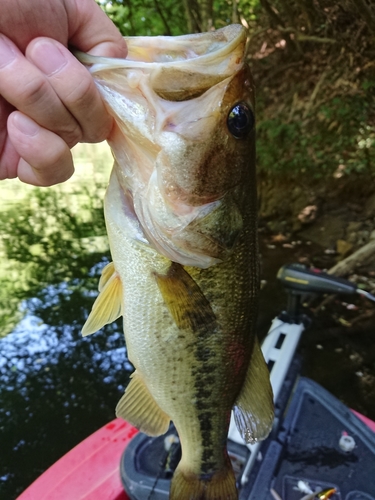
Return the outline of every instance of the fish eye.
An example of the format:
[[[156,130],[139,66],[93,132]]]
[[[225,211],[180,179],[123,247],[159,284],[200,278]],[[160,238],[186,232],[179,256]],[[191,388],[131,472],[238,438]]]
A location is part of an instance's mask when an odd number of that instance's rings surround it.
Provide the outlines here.
[[[240,102],[235,105],[230,111],[227,118],[227,124],[229,132],[237,139],[241,139],[247,136],[249,132],[253,129],[255,122],[254,114],[248,105],[244,102]]]

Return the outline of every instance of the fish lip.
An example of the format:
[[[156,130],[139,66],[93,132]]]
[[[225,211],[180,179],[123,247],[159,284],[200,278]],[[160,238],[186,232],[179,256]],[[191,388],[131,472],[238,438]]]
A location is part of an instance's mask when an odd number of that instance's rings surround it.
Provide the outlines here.
[[[78,51],[74,51],[74,55],[84,64],[91,65],[90,72],[95,73],[107,68],[109,65],[111,69],[121,68],[130,69],[136,69],[172,67],[184,66],[192,62],[197,63],[203,67],[209,67],[212,63],[212,61],[234,52],[236,47],[242,43],[246,44],[246,30],[242,24],[231,24],[214,32],[204,33],[199,33],[172,37],[164,36],[149,37],[145,36],[137,37],[123,37],[128,42],[129,48],[127,59],[96,56]],[[203,53],[194,57],[187,57],[186,59],[163,61],[159,60],[151,61],[141,61],[132,59],[132,46],[136,46],[137,43],[143,47],[147,47],[151,40],[159,40],[172,49],[176,46],[176,41],[186,42],[192,40],[198,42],[209,35],[213,36],[214,33],[222,34],[226,37],[221,46],[219,40],[211,44],[215,47],[213,50],[203,51]],[[237,64],[242,63],[242,56]],[[162,51],[165,52],[165,45],[163,45]]]

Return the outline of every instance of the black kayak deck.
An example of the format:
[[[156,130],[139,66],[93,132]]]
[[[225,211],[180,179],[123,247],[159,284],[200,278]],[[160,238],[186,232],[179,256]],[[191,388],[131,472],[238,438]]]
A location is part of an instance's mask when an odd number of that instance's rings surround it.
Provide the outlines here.
[[[313,491],[335,487],[337,492],[331,496],[331,500],[375,500],[375,434],[341,402],[312,380],[301,377],[298,381],[296,387],[276,436],[268,440],[263,459],[250,477],[250,481],[241,492],[240,500],[275,500],[270,491],[272,487],[283,500],[299,500],[305,495],[298,486],[301,482]],[[345,451],[345,443],[350,450]]]

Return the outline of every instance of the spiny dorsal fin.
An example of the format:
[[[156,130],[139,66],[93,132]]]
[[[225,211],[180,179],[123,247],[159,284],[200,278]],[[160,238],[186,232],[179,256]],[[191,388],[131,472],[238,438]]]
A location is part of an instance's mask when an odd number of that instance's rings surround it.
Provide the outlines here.
[[[235,421],[240,434],[247,443],[252,443],[266,438],[271,430],[274,416],[273,405],[273,395],[269,377],[269,372],[256,337],[254,347],[247,374],[240,394],[233,409]]]
[[[113,263],[109,263],[103,270],[99,283],[99,294],[94,303],[90,314],[82,329],[82,335],[86,336],[96,332],[105,325],[115,321],[118,317],[122,315],[122,286],[120,278],[114,267]]]
[[[116,416],[122,418],[143,432],[151,436],[156,436],[164,434],[169,429],[170,418],[157,404],[141,378],[136,371],[132,375],[132,379],[127,388],[124,395],[120,400],[116,408]]]
[[[204,295],[196,282],[180,264],[172,263],[165,275],[154,273],[159,289],[168,308],[179,329],[189,329],[193,331],[198,331],[203,328],[213,330],[216,326],[216,317],[209,302]]]

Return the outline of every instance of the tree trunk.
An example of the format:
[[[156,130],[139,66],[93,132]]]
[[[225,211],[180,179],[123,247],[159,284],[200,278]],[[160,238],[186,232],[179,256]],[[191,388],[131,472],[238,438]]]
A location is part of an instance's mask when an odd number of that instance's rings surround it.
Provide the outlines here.
[[[270,22],[270,26],[276,29],[279,27],[285,28],[285,24],[281,18],[278,14],[272,7],[268,1],[269,0],[260,0],[261,5],[267,14],[269,18]],[[284,36],[287,45],[292,52],[297,50],[299,52],[298,48],[292,39],[289,33],[285,32]]]
[[[188,31],[190,33],[196,33],[201,32],[201,21],[198,3],[196,0],[184,0],[185,13],[187,21]]]
[[[234,24],[238,24],[240,21],[239,17],[238,6],[239,0],[232,0],[232,23]]]
[[[199,3],[200,8],[201,26],[201,30],[203,31],[207,31],[212,28],[213,24],[213,0],[200,0]]]
[[[163,23],[165,30],[165,35],[170,36],[172,35],[172,33],[168,23],[164,15],[161,7],[158,0],[154,0],[154,4],[157,11]]]
[[[298,4],[302,13],[303,17],[306,21],[308,29],[308,31],[310,34],[313,30],[315,24],[316,16],[317,18],[317,13],[314,6],[313,0],[297,0],[297,4]]]

